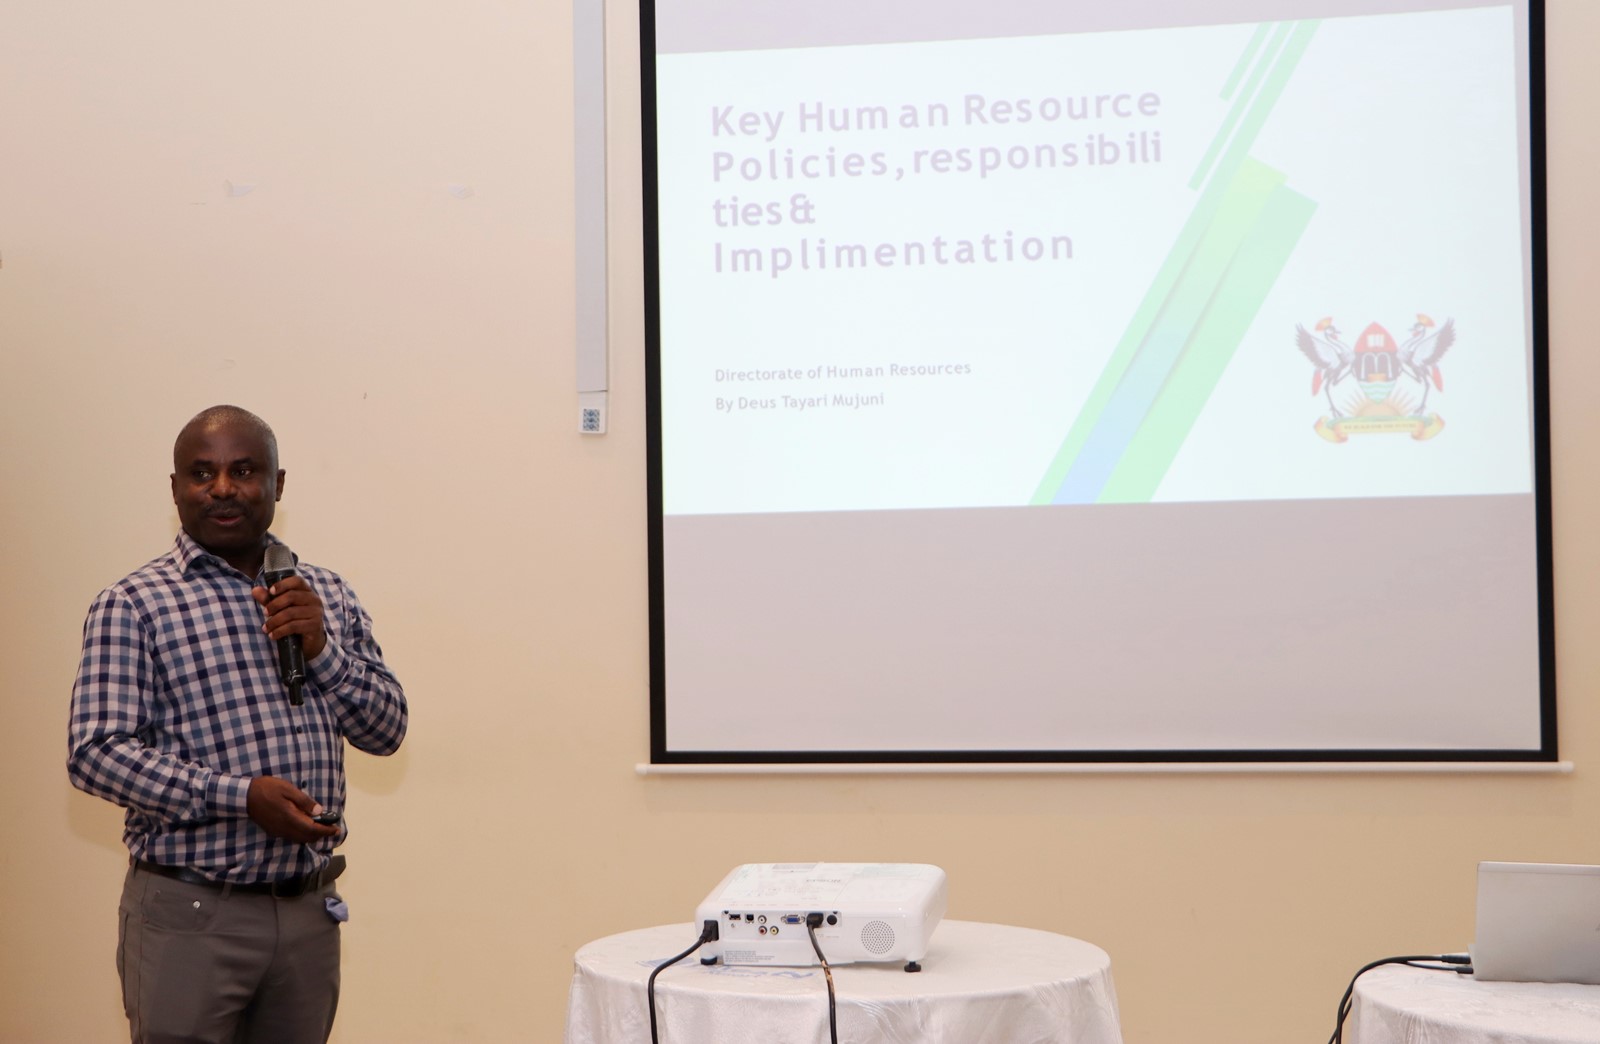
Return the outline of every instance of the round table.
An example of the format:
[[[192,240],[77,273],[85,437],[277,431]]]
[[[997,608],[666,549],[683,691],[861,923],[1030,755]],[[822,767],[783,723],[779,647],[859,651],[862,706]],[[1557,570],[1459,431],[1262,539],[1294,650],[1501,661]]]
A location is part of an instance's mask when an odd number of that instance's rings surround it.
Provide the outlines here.
[[[1467,975],[1398,966],[1386,966],[1367,973],[1357,979],[1353,1008],[1344,1033],[1347,1044],[1594,1044],[1600,1040],[1600,986],[1569,984],[1480,982]]]
[[[945,920],[935,929],[920,973],[906,973],[901,962],[833,966],[839,1040],[864,1044],[1122,1044],[1108,954],[1087,942],[1044,931],[992,924]],[[821,967],[701,966],[698,951],[656,977],[656,998],[659,1044],[825,1044],[829,1040],[826,981]],[[569,996],[564,1044],[647,1044],[650,1038],[645,982],[653,968],[691,945],[699,933],[692,924],[679,924],[626,932],[589,943],[578,951]]]

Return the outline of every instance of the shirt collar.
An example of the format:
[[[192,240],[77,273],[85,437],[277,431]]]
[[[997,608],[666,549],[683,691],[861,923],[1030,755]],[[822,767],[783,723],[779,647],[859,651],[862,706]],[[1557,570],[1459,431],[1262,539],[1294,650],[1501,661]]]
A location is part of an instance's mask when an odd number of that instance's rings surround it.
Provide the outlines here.
[[[204,549],[184,530],[180,529],[177,535],[174,553],[181,575],[189,576],[199,563],[208,563],[232,571],[232,567],[218,556]],[[267,544],[279,544],[283,542],[269,532],[264,536]]]

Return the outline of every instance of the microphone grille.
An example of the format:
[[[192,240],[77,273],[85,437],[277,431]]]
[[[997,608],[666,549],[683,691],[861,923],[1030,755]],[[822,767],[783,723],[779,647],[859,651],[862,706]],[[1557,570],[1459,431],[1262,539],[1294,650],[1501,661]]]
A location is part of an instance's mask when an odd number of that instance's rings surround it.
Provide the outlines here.
[[[270,545],[266,548],[263,566],[264,572],[295,573],[295,564],[292,552],[287,546],[280,543]]]

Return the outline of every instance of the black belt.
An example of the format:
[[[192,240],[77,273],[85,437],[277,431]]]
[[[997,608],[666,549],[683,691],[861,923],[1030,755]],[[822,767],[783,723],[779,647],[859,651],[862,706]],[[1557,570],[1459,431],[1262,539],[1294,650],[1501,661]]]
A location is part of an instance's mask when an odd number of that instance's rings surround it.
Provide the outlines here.
[[[346,862],[344,855],[333,855],[326,866],[316,872],[275,882],[235,883],[214,880],[188,868],[169,866],[138,859],[130,860],[135,868],[188,883],[212,888],[220,891],[227,890],[237,893],[270,895],[280,898],[293,898],[301,896],[337,879],[345,870]]]

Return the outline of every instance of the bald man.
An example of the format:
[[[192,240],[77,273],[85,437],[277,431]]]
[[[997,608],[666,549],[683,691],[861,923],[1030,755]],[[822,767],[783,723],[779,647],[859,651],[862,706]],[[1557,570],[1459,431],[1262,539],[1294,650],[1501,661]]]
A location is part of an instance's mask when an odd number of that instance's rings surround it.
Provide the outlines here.
[[[236,406],[216,406],[192,418],[176,437],[171,490],[182,528],[170,550],[99,594],[89,610],[70,712],[68,773],[75,786],[127,809],[124,836],[131,855],[121,900],[117,963],[133,1042],[147,1044],[325,1041],[331,1031],[339,995],[339,928],[347,909],[334,884],[345,863],[333,850],[344,840],[344,743],[380,756],[398,750],[409,720],[405,695],[372,636],[371,620],[344,579],[330,571],[298,561],[295,575],[268,585],[261,572],[284,482],[274,432],[258,417]],[[291,704],[278,669],[278,639],[299,636],[307,663],[302,704]]]

